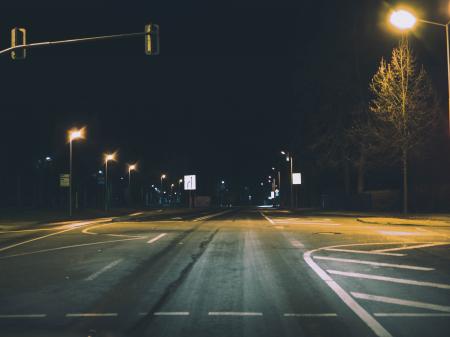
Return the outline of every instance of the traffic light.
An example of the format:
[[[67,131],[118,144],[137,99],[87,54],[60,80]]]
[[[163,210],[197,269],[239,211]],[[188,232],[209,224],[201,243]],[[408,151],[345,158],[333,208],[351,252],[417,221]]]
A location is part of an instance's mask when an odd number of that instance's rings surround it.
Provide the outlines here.
[[[20,28],[16,27],[11,30],[11,47],[14,47],[22,45],[26,45],[26,29],[24,28]],[[22,49],[18,49],[11,51],[11,55],[12,59],[16,60],[25,59],[26,57],[26,49],[24,48],[20,48]]]
[[[145,26],[145,53],[148,55],[159,55],[159,25],[155,24],[149,24]]]

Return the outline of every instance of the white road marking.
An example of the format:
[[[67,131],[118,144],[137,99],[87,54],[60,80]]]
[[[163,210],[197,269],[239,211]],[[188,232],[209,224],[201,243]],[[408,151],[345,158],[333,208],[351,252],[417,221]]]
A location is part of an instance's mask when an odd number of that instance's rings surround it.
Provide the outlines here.
[[[374,313],[374,316],[379,317],[450,317],[450,313]]]
[[[313,222],[299,221],[295,221],[275,220],[275,223],[280,224],[288,224],[307,225],[312,225],[331,226],[339,226],[342,225],[337,223],[319,222]]]
[[[143,239],[147,237],[140,237],[138,238],[131,238],[115,240],[102,241],[90,243],[81,244],[66,246],[59,247],[46,249],[35,251],[16,254],[4,256],[0,257],[0,260],[10,258],[24,256],[48,252],[61,250],[73,248],[77,248],[87,246],[110,243],[127,241]]]
[[[157,316],[187,316],[191,314],[188,312],[154,312],[154,315]]]
[[[168,234],[166,233],[162,233],[157,236],[149,240],[147,243],[152,243],[158,240]]]
[[[432,310],[446,312],[450,312],[450,306],[439,305],[430,303],[422,302],[407,300],[396,298],[366,294],[365,293],[351,292],[352,296],[356,298],[361,299],[378,302],[393,304],[404,306],[419,308]]]
[[[208,312],[208,315],[211,316],[262,316],[264,315],[260,312]]]
[[[228,213],[229,213],[233,210],[226,210],[224,211],[204,216],[195,219],[192,221],[200,221],[207,220],[211,218],[212,218]]]
[[[132,213],[128,215],[130,216],[138,216],[144,214],[143,212],[135,212],[137,213]]]
[[[380,230],[377,232],[384,235],[399,236],[404,236],[419,235],[423,235],[423,233],[412,232],[396,231],[392,231]]]
[[[123,259],[119,259],[110,263],[104,267],[97,271],[92,274],[85,279],[85,281],[91,281],[95,279],[103,273],[107,271],[115,266],[120,263]]]
[[[64,316],[69,317],[117,317],[118,315],[118,313],[68,313]]]
[[[449,245],[450,243],[450,242],[435,242],[433,243],[417,244],[415,245],[399,247],[383,249],[379,250],[375,250],[372,252],[387,252],[394,251],[409,250],[421,248],[431,247],[441,245]]]
[[[429,271],[436,270],[433,268],[423,267],[407,265],[403,265],[377,262],[361,260],[348,259],[342,258],[338,258],[322,256],[314,256],[313,258],[316,260],[324,260],[348,263],[362,264],[386,267],[415,270],[424,271]]]
[[[432,287],[436,288],[445,289],[450,289],[450,285],[448,284],[437,283],[429,282],[423,282],[414,280],[406,279],[395,278],[383,276],[367,274],[350,272],[346,272],[334,270],[326,270],[330,274],[356,278],[367,279],[390,282],[395,283],[406,284],[418,286]]]
[[[286,317],[337,317],[337,314],[335,313],[284,313],[283,316]]]
[[[392,337],[392,335],[371,315],[360,305],[341,287],[322,269],[312,260],[311,254],[319,250],[320,249],[316,249],[304,253],[304,260],[316,273],[337,295],[378,337]]]
[[[327,251],[344,252],[360,254],[376,255],[393,256],[404,256],[407,254],[393,253],[387,253],[375,251],[354,250],[350,249],[330,248],[329,248],[325,248],[324,250]]]
[[[0,314],[0,319],[5,319],[24,318],[44,318],[48,316],[45,314],[13,314],[7,315],[9,314]]]
[[[302,248],[305,246],[299,241],[294,239],[290,241],[291,245],[297,248]]]
[[[268,221],[273,225],[276,223],[272,220],[272,219],[267,216],[262,212],[260,211],[259,213]]]

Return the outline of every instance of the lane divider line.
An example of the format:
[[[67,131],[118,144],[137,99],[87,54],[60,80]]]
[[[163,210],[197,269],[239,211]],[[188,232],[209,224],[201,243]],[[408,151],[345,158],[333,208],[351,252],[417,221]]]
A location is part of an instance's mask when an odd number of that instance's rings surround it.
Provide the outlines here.
[[[188,316],[191,314],[188,312],[154,312],[153,315],[156,316]]]
[[[450,313],[374,313],[374,316],[379,317],[450,317]]]
[[[119,259],[110,263],[104,267],[97,271],[92,274],[85,279],[85,281],[90,281],[94,280],[99,276],[110,269],[119,264],[124,259]]]
[[[45,314],[7,314],[0,314],[0,319],[6,319],[25,318],[44,318],[48,316]]]
[[[162,233],[157,236],[153,238],[146,242],[150,244],[155,242],[156,241],[160,239],[166,235],[168,234],[166,233]]]
[[[389,253],[373,251],[357,250],[348,249],[332,248],[326,248],[325,251],[344,252],[360,254],[376,255],[391,256],[404,256],[407,254],[393,253]]]
[[[337,314],[335,313],[286,313],[282,315],[285,317],[337,317]]]
[[[262,212],[260,211],[259,213],[268,221],[273,225],[275,225],[275,223],[272,219],[267,216]]]
[[[118,315],[118,313],[68,313],[64,316],[67,317],[117,317]]]
[[[422,302],[407,300],[396,298],[368,294],[356,292],[351,292],[352,296],[356,298],[371,301],[393,304],[404,306],[426,309],[444,312],[450,313],[450,306],[439,305],[430,303]]]
[[[339,262],[348,263],[362,264],[369,265],[384,267],[389,267],[393,268],[406,269],[424,271],[430,271],[435,270],[434,268],[422,267],[409,265],[385,263],[371,261],[361,260],[338,258],[323,256],[313,256],[314,260],[322,260]]]
[[[319,249],[309,251],[305,252],[303,256],[305,261],[313,270],[333,291],[366,325],[374,332],[376,336],[381,337],[392,337],[392,335],[369,313],[359,304],[340,286],[322,269],[313,260],[311,256],[314,252],[318,251]]]
[[[388,252],[393,251],[410,250],[414,249],[430,247],[442,245],[449,245],[450,243],[450,242],[435,242],[433,243],[419,244],[410,246],[402,247],[389,248],[387,249],[375,250],[372,252]]]
[[[450,289],[450,284],[446,284],[429,282],[425,282],[407,279],[403,279],[383,276],[359,273],[339,271],[335,270],[326,270],[330,274],[342,276],[349,277],[364,279],[368,279],[372,280],[390,282],[395,283],[412,285],[419,286],[431,287],[443,289]]]
[[[211,316],[263,316],[263,313],[259,312],[208,312],[208,315]]]
[[[296,248],[303,248],[304,246],[300,241],[293,239],[291,240],[290,241],[291,245],[295,247]]]
[[[210,219],[227,213],[229,213],[233,210],[227,210],[217,213],[211,214],[194,219],[193,221],[198,222],[196,221],[201,221]]]

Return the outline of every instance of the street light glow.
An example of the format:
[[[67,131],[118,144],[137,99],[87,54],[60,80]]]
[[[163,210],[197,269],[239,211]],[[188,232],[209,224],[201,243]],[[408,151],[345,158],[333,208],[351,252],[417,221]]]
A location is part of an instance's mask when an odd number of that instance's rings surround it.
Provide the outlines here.
[[[399,10],[392,12],[392,13],[390,17],[390,23],[396,27],[402,30],[404,30],[411,29],[415,24],[417,20],[415,16],[410,12],[405,10]]]
[[[136,170],[137,167],[136,164],[130,164],[129,167],[129,171]]]
[[[166,178],[166,174],[162,174],[161,177],[161,179],[165,179]]]
[[[72,141],[78,139],[84,139],[85,137],[85,129],[84,127],[80,129],[73,129],[69,130],[69,141]]]
[[[107,154],[103,155],[105,156],[105,162],[111,161],[115,161],[116,159],[116,153],[109,153],[111,154]]]

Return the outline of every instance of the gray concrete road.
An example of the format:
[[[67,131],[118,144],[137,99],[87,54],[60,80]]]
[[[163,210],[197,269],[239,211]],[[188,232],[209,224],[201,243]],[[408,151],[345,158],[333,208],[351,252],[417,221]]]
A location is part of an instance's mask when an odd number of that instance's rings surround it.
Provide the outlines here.
[[[179,211],[171,210],[143,212],[117,218],[104,218],[45,225],[0,233],[0,336],[93,336],[227,336],[322,336],[326,337],[353,336],[447,336],[450,329],[450,228],[425,225],[401,225],[391,226],[361,223],[349,216],[326,216],[278,210],[256,209],[223,209],[225,210]]]

